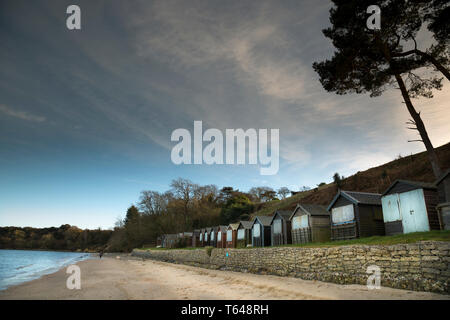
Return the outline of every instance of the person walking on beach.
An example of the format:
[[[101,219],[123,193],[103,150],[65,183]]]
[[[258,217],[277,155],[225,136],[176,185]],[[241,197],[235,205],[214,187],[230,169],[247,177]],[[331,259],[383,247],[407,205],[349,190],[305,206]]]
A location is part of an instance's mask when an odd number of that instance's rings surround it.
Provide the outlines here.
[[[101,259],[103,255],[103,251],[102,249],[99,253],[99,258]]]

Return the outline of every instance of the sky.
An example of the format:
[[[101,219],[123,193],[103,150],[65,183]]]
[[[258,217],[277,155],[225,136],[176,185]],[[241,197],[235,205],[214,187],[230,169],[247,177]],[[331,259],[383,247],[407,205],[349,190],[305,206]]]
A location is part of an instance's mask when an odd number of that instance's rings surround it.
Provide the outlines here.
[[[292,190],[331,181],[335,171],[345,176],[391,161],[398,156],[424,151],[423,144],[406,142],[417,137],[405,124],[409,117],[398,90],[390,89],[380,97],[371,98],[366,94],[338,95],[324,91],[311,63],[331,57],[334,49],[320,31],[329,25],[330,1],[136,1],[103,0],[89,1],[47,1],[1,0],[0,5],[0,226],[50,227],[67,223],[82,228],[111,228],[118,217],[124,217],[127,207],[136,203],[142,190],[166,191],[172,180],[181,177],[200,184],[214,184],[219,187],[230,186],[246,191],[254,186],[287,187]],[[176,143],[171,141],[171,132],[180,127],[192,132],[195,120],[202,121],[204,129],[279,129],[280,165],[277,175],[260,175],[259,165],[174,165],[171,160],[171,151]],[[450,98],[449,82],[444,82],[443,90],[435,93],[434,99],[413,100],[436,147],[450,141],[448,102]],[[75,3],[81,8],[81,30],[68,30],[66,7]],[[431,35],[423,33],[418,39],[419,49],[431,43]]]

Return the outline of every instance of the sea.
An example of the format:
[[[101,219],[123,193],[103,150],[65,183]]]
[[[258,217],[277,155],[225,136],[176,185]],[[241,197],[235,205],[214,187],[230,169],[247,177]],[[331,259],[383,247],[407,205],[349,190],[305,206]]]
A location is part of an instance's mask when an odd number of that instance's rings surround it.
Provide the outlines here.
[[[88,253],[45,251],[13,250],[0,250],[0,290],[4,290],[11,286],[16,285],[39,278],[44,275],[56,272],[63,267],[70,265],[83,260],[94,258],[94,255]]]

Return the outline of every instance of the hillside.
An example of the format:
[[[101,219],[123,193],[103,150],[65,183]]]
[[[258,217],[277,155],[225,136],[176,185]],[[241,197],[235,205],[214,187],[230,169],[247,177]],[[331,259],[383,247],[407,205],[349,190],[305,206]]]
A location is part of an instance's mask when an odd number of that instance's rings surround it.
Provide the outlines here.
[[[426,152],[422,152],[415,154],[402,157],[377,167],[371,168],[367,170],[358,172],[351,176],[344,179],[342,185],[343,190],[380,193],[384,192],[391,183],[397,179],[401,179],[428,182],[434,182],[435,180]],[[270,215],[276,210],[293,210],[297,203],[303,203],[329,205],[337,191],[337,186],[334,184],[329,184],[309,191],[299,193],[293,196],[280,201],[272,201],[263,205],[263,208],[251,215],[253,216],[260,215]],[[445,169],[450,167],[450,142],[436,149],[442,168]]]

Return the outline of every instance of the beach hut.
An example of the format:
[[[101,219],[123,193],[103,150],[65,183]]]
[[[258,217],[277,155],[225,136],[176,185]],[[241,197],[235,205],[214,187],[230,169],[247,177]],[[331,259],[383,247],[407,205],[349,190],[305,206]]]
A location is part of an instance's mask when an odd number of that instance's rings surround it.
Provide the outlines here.
[[[272,217],[271,224],[271,246],[277,246],[292,243],[291,234],[291,223],[290,218],[292,212],[288,211],[276,210]]]
[[[218,226],[214,227],[212,227],[210,233],[209,237],[210,239],[210,246],[217,247],[217,238]]]
[[[236,247],[241,248],[246,247],[250,244],[251,246],[252,241],[251,232],[252,226],[252,222],[250,221],[240,221],[239,224],[237,231],[237,240]]]
[[[438,196],[438,203],[439,203],[437,207],[440,224],[441,229],[446,230],[450,230],[450,168],[434,183],[437,188]]]
[[[327,210],[327,206],[312,204],[298,204],[292,213],[290,217],[292,229],[292,244],[298,244],[312,242],[325,242],[330,240],[330,214]]]
[[[178,244],[181,247],[191,247],[192,245],[193,232],[182,232],[181,237]]]
[[[201,230],[200,228],[199,239],[199,243],[200,247],[201,247],[205,246],[204,237],[205,230],[203,227]]]
[[[167,234],[163,234],[162,236],[161,234],[161,247],[163,248],[167,248],[168,245],[167,240]]]
[[[447,169],[444,173],[434,184],[436,186],[438,194],[438,199],[439,203],[443,203],[450,202],[450,169]]]
[[[326,210],[331,213],[331,240],[340,240],[374,236],[385,234],[380,194],[372,193],[349,191],[340,190],[336,195]]]
[[[199,229],[195,229],[192,234],[192,247],[199,247],[201,246],[200,239],[200,231]]]
[[[210,246],[210,235],[211,229],[210,227],[206,227],[204,230],[204,234],[203,235],[204,237],[203,242],[204,246]]]
[[[381,197],[386,234],[389,235],[425,231],[436,230],[440,229],[439,219],[436,207],[438,203],[438,199],[437,190],[434,184],[428,183],[403,180],[397,180],[388,187]]]
[[[179,235],[177,234],[166,234],[165,237],[165,248],[175,248],[176,246]]]
[[[231,223],[233,224],[229,224],[227,228],[226,239],[226,247],[229,248],[236,248],[237,234],[237,229],[239,225],[239,223]]]
[[[157,236],[156,247],[162,247],[163,237],[164,236]]]
[[[226,242],[227,226],[218,226],[217,236],[217,240],[216,247],[219,248],[226,248]]]
[[[252,247],[265,247],[271,245],[271,226],[272,216],[256,216],[253,221],[252,226]]]

